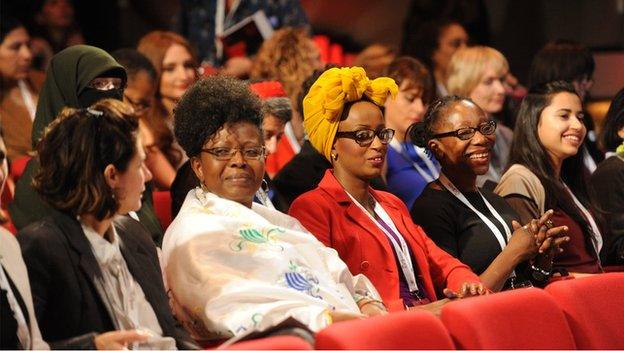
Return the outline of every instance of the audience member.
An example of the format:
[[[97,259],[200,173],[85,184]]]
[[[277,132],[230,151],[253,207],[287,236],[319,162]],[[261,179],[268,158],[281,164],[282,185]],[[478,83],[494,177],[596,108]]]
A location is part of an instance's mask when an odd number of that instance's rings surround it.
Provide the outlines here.
[[[38,161],[40,166],[34,178],[33,186],[45,201],[58,212],[21,230],[18,236],[30,279],[37,317],[43,337],[55,348],[118,349],[137,342],[143,347],[163,349],[193,345],[187,333],[177,324],[170,311],[162,279],[156,248],[148,233],[138,222],[125,215],[140,208],[144,184],[151,176],[144,164],[145,155],[138,136],[138,123],[131,108],[119,101],[107,99],[98,102],[85,109],[64,109],[48,128],[38,146]]]
[[[460,23],[450,20],[445,20],[439,19],[425,22],[421,24],[411,40],[405,40],[402,50],[402,54],[412,56],[418,59],[425,64],[433,75],[437,96],[444,96],[448,95],[446,84],[448,66],[452,56],[457,50],[466,46],[469,38],[467,33]]]
[[[272,81],[251,84],[249,88],[260,97],[267,100],[263,101],[262,110],[262,125],[263,137],[266,153],[265,164],[270,155],[275,149],[277,143],[277,139],[283,132],[284,125],[290,117],[291,111],[289,99],[284,97],[284,93],[279,82]],[[192,168],[190,159],[179,169],[177,173],[171,188],[172,204],[172,216],[176,217],[186,198],[189,191],[201,185]],[[286,202],[282,197],[275,189],[268,173],[265,173],[262,184],[254,197],[254,202],[262,204],[270,208],[285,212],[287,211]],[[208,120],[218,118],[216,114],[219,111],[207,111],[204,117]],[[279,97],[271,97],[275,95]]]
[[[361,67],[333,68],[326,71],[317,79],[304,100],[304,122],[310,141],[317,151],[326,157],[332,164],[332,169],[326,171],[318,187],[296,199],[290,207],[289,214],[296,218],[325,245],[335,249],[353,274],[363,274],[369,277],[391,310],[421,307],[435,312],[449,299],[438,300],[438,293],[443,291],[445,297],[484,294],[486,290],[469,268],[437,247],[409,217],[409,212],[401,200],[389,193],[374,190],[369,187],[370,180],[381,175],[387,147],[395,131],[385,127],[382,109],[386,99],[397,94],[399,88],[392,79],[385,77],[369,80]]]
[[[556,252],[552,249],[550,259],[554,268],[562,268],[571,272],[586,273],[597,273],[602,271],[598,254],[601,249],[603,241],[597,221],[589,209],[589,199],[586,186],[588,175],[584,170],[582,156],[578,151],[586,134],[581,99],[571,84],[561,81],[556,81],[530,91],[522,103],[518,115],[509,162],[510,166],[502,177],[494,192],[503,196],[520,217],[521,221],[525,223],[544,214],[548,208],[554,210],[552,221],[555,226],[567,226],[570,239],[564,252]]]
[[[361,67],[366,71],[367,75],[370,79],[374,79],[383,76],[387,67],[396,57],[395,51],[387,45],[381,44],[372,44],[367,47],[358,54],[353,62],[353,65]]]
[[[406,132],[410,125],[423,119],[426,109],[435,94],[430,75],[425,66],[415,59],[408,56],[403,56],[394,60],[386,69],[385,76],[393,79],[398,86],[399,90],[395,99],[387,99],[384,105],[385,109],[384,115],[387,127],[396,131],[388,149],[386,162],[387,170],[385,176],[389,191],[401,199],[410,208],[427,184],[437,178],[439,174],[439,162],[422,148],[415,145],[406,137]]]
[[[282,213],[252,202],[263,178],[265,149],[261,129],[261,103],[250,91],[247,85],[230,77],[214,76],[197,83],[184,96],[175,111],[175,134],[191,160],[192,168],[201,185],[189,192],[180,212],[166,232],[163,247],[163,261],[174,312],[196,339],[222,339],[254,329],[263,329],[274,326],[291,316],[315,332],[336,321],[386,313],[374,286],[362,275],[352,276],[334,251],[323,246],[294,219]]]
[[[573,41],[559,39],[548,43],[535,55],[531,64],[529,75],[530,88],[537,87],[549,82],[561,80],[572,83],[582,103],[586,101],[589,91],[593,84],[593,73],[596,66],[591,51],[580,43]],[[582,151],[584,164],[591,173],[596,169],[596,164],[604,159],[604,154],[597,146],[597,137],[595,133],[593,119],[585,112],[588,118],[584,118],[587,132]]]
[[[251,71],[250,78],[257,80],[276,80],[282,84],[287,95],[291,100],[292,105],[297,108],[297,98],[301,90],[303,81],[312,74],[314,70],[322,66],[318,49],[304,28],[284,28],[275,32],[271,38],[263,43],[255,58]],[[297,140],[288,140],[293,150],[298,153],[304,137],[302,118],[298,113],[294,113],[290,124]]]
[[[19,244],[13,234],[9,232],[4,228],[0,227],[0,321],[0,348],[5,350],[12,349],[39,350],[43,349],[48,350],[49,346],[43,341],[34,312],[32,295],[27,270],[22,257]],[[0,136],[0,193],[2,193],[8,174],[8,169],[4,144]]]
[[[219,38],[223,32],[260,10],[263,11],[274,29],[291,26],[296,27],[308,27],[308,21],[299,0],[286,2],[277,0],[242,1],[212,0],[181,0],[180,5],[180,10],[177,17],[176,30],[190,41],[197,44],[200,61],[213,67],[226,66],[230,72],[237,71],[248,75],[251,64],[249,57],[234,57],[230,61],[223,51],[223,47]]]
[[[33,125],[32,138],[33,147],[35,147],[49,123],[53,121],[64,107],[85,108],[97,101],[106,98],[115,98],[121,100],[123,95],[123,89],[126,83],[126,72],[107,52],[95,47],[83,45],[77,45],[66,49],[57,54],[52,59],[38,100],[36,115]],[[17,182],[14,201],[9,206],[10,215],[17,229],[21,228],[40,219],[56,211],[44,202],[32,187],[32,179],[39,166],[36,160],[31,160],[27,165],[25,171]],[[147,191],[144,195],[146,201],[137,214],[141,222],[146,222],[153,237],[162,237],[162,229],[159,225],[155,227],[148,225],[155,222],[155,214],[151,204],[151,193]]]
[[[30,40],[29,34],[21,23],[12,18],[6,18],[3,13],[0,25],[0,129],[7,148],[6,153],[9,163],[23,157],[27,157],[32,149],[31,138],[32,126],[35,115],[36,106],[39,92],[43,83],[44,75],[32,69],[32,53],[29,46]]]
[[[446,86],[450,94],[469,98],[481,108],[491,119],[502,110],[505,99],[505,84],[509,71],[509,66],[505,57],[498,51],[490,47],[480,46],[459,49],[452,57],[448,67]],[[490,165],[486,173],[477,177],[477,186],[493,188],[499,180],[506,166],[513,136],[513,131],[507,127],[499,124],[496,130],[496,142],[490,155]],[[492,184],[486,184],[489,180]]]
[[[607,152],[607,158],[599,164],[596,170],[590,178],[591,194],[597,210],[607,222],[607,229],[604,233],[604,244],[601,254],[603,265],[624,265],[624,89],[621,89],[612,101],[603,124],[601,135],[601,145]]]
[[[157,86],[157,74],[153,66],[146,57],[134,49],[121,49],[110,54],[116,61],[126,69],[128,80],[123,96],[123,101],[134,109],[134,113],[139,119],[139,132],[146,156],[145,164],[151,172],[154,179],[167,179],[175,175],[175,171],[159,148],[148,125],[147,114],[152,107]],[[164,232],[156,217],[145,218],[142,223],[150,231],[157,246],[161,245]],[[150,181],[146,186],[146,194],[151,194],[153,185]],[[151,206],[152,196],[146,196],[143,201]]]
[[[148,126],[152,132],[155,143],[164,154],[169,162],[169,167],[174,170],[178,169],[186,159],[183,151],[176,142],[173,136],[173,109],[186,90],[197,80],[197,61],[192,48],[187,40],[172,32],[154,31],[145,35],[139,42],[137,50],[148,58],[155,68],[158,74],[156,96],[155,102],[146,116]],[[158,171],[159,178],[154,179],[156,187],[160,189],[169,189],[174,178],[174,174],[165,166],[162,171]]]
[[[331,168],[331,164],[322,154],[318,152],[306,137],[299,153],[292,158],[279,172],[273,179],[273,184],[286,203],[287,209],[293,201],[302,194],[315,189],[323,177],[327,169]],[[303,101],[309,90],[312,85],[326,69],[316,69],[313,74],[304,81],[297,101],[296,108],[299,115],[303,117]],[[371,181],[371,185],[374,189],[381,190],[387,190],[386,185],[380,176]]]
[[[34,23],[31,30],[33,35],[32,46],[34,55],[35,67],[41,71],[45,71],[53,55],[70,46],[86,43],[74,17],[74,8],[70,0],[35,0],[32,7],[34,14]]]
[[[544,252],[553,244],[558,245],[570,238],[555,238],[566,231],[564,227],[548,228],[553,211],[547,211],[541,218],[532,220],[522,227],[517,222],[518,216],[503,198],[487,190],[479,190],[476,185],[477,176],[487,172],[490,154],[495,142],[496,123],[485,112],[469,99],[456,96],[447,96],[437,101],[430,107],[424,120],[410,127],[410,139],[421,147],[426,147],[441,162],[440,178],[428,184],[411,209],[412,219],[424,229],[427,234],[438,246],[470,267],[480,278],[486,287],[494,291],[523,285],[531,276],[526,274],[526,261],[533,258],[539,251]]]

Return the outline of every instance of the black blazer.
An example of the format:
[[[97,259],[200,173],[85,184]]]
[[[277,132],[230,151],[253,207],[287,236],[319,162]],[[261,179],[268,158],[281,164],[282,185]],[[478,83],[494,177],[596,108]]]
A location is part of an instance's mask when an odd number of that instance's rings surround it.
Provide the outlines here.
[[[65,214],[55,214],[28,226],[19,232],[17,236],[28,271],[31,286],[36,317],[44,340],[48,342],[52,348],[80,348],[94,349],[93,338],[100,333],[115,330],[114,325],[95,280],[102,274],[89,242],[77,220]],[[125,216],[114,220],[114,225],[121,240],[121,251],[131,273],[144,292],[146,298],[154,310],[164,335],[172,337],[176,340],[178,348],[193,348],[197,347],[188,334],[174,318],[171,312],[165,291],[155,245],[144,227],[132,218]]]

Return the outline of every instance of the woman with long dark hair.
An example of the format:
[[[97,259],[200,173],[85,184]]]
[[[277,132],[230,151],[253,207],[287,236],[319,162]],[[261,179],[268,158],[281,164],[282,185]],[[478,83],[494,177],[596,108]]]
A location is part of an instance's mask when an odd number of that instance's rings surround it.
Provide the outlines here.
[[[587,176],[584,172],[582,154],[578,152],[586,134],[586,130],[581,100],[571,83],[555,81],[536,88],[529,93],[522,103],[518,115],[509,161],[510,166],[494,191],[504,197],[519,215],[522,221],[539,216],[551,208],[555,210],[552,220],[556,226],[567,226],[570,239],[563,252],[553,252],[553,267],[564,268],[571,272],[588,273],[597,273],[602,271],[598,254],[602,245],[602,236],[596,219],[590,210],[588,194],[586,184]]]

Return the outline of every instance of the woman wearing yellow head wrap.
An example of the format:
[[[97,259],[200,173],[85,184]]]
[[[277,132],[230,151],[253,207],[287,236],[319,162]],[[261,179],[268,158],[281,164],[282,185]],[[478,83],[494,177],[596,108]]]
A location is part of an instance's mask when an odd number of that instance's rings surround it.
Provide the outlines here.
[[[430,303],[437,300],[436,291],[444,291],[448,297],[485,293],[485,289],[475,274],[466,266],[435,245],[418,226],[413,223],[410,214],[401,200],[389,193],[372,189],[369,185],[372,179],[381,175],[388,144],[395,131],[385,127],[382,107],[387,97],[395,95],[398,89],[393,80],[385,77],[370,81],[361,67],[333,68],[323,73],[311,88],[303,103],[305,129],[312,145],[332,163],[333,169],[328,170],[317,188],[300,196],[291,205],[289,214],[295,217],[324,244],[335,249],[353,274],[364,273],[373,283],[390,311],[419,306],[436,312],[448,299]],[[363,300],[361,308],[374,304]]]

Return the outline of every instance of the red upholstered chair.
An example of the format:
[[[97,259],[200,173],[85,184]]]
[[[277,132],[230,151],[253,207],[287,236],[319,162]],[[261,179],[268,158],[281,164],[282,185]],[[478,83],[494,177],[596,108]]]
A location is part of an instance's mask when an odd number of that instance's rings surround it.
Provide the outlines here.
[[[378,317],[360,320],[352,320],[333,324],[317,333],[316,338],[315,348],[320,350],[325,349],[448,349],[454,349],[453,343],[441,322],[433,314],[422,311],[405,311]]]
[[[23,173],[27,165],[31,158],[30,156],[25,156],[15,160],[11,163],[10,170],[10,175],[13,179],[15,183],[16,183]]]
[[[588,277],[578,278],[572,280],[556,282],[547,286],[545,290],[552,295],[564,312],[579,349],[624,349],[624,273],[606,273]]]
[[[171,206],[172,201],[171,196],[169,191],[154,191],[152,195],[153,199],[154,210],[159,221],[165,231],[169,225],[172,221],[172,217]]]
[[[536,288],[525,288],[451,302],[442,308],[441,319],[449,332],[458,349],[575,349],[575,343],[563,312],[548,293]]]
[[[245,341],[228,346],[222,349],[231,350],[312,350],[312,346],[302,339],[294,336],[275,336],[260,339]]]

